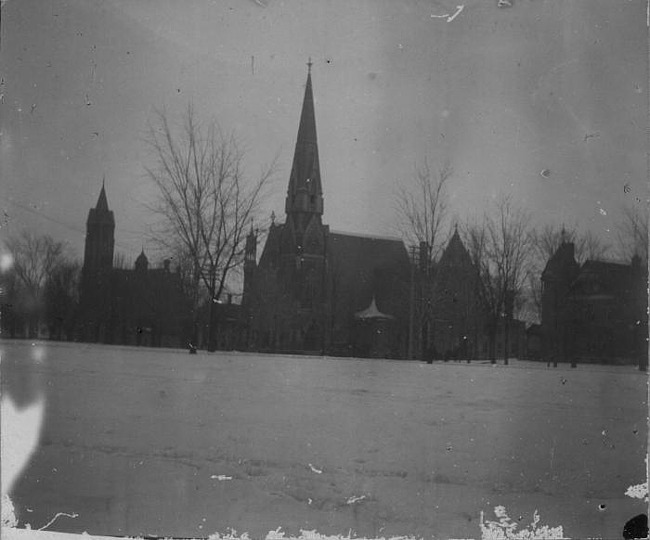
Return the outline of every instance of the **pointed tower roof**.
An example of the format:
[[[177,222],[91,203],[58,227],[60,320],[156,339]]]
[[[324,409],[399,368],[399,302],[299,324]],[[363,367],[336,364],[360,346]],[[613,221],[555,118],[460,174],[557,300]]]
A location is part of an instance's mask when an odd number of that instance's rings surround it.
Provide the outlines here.
[[[580,266],[575,259],[575,247],[573,242],[567,241],[563,234],[562,241],[553,255],[549,258],[540,278],[545,281],[560,280],[573,280]]]
[[[303,145],[317,145],[317,138],[313,94],[311,75],[311,67],[310,67],[308,73],[303,102],[297,139],[296,149],[304,150]],[[311,66],[311,63],[307,64]]]
[[[107,225],[113,228],[115,222],[113,213],[109,208],[105,188],[105,183],[103,180],[101,190],[95,207],[89,210],[87,222],[87,227],[92,225],[93,226],[99,224]]]
[[[292,167],[287,194],[286,209],[287,213],[294,212],[311,212],[322,214],[322,190],[317,141],[316,127],[311,75],[311,60],[310,60],[299,126]]]
[[[456,225],[454,229],[454,232],[449,242],[442,255],[440,263],[441,266],[471,266],[472,262],[468,252],[461,239]]]
[[[142,270],[146,271],[148,267],[148,260],[144,252],[144,248],[143,247],[140,254],[137,258],[135,262],[135,269],[138,270],[142,271]]]
[[[105,191],[105,182],[103,179],[101,191],[97,202],[96,209],[96,210],[104,212],[108,212],[109,211],[106,194]]]

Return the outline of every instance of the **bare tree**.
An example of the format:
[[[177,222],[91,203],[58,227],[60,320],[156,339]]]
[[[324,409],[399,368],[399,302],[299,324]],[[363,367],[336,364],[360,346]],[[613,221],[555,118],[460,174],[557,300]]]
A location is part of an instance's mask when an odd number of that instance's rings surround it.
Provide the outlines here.
[[[485,215],[482,222],[469,225],[465,233],[468,249],[479,274],[482,301],[488,318],[487,327],[491,348],[491,361],[495,360],[495,341],[499,323],[503,322],[504,348],[504,363],[508,364],[510,337],[510,327],[523,291],[530,266],[533,246],[530,228],[530,217],[526,211],[516,207],[509,196],[502,196],[497,200],[494,213]]]
[[[79,286],[81,274],[81,265],[76,261],[62,260],[53,270],[46,280],[44,291],[45,305],[45,311],[50,337],[58,340],[65,339],[72,339],[76,319],[79,296]]]
[[[514,317],[515,308],[518,304],[523,290],[530,266],[532,251],[532,242],[530,226],[530,215],[525,211],[514,206],[510,197],[506,196],[499,199],[496,206],[497,213],[494,219],[489,220],[488,225],[489,240],[488,245],[488,255],[491,260],[496,271],[497,281],[503,309],[504,333],[504,363],[508,364],[510,325]]]
[[[44,307],[44,300],[43,293],[46,282],[53,274],[57,267],[62,264],[66,256],[66,244],[58,242],[48,235],[37,235],[32,231],[25,229],[15,236],[10,237],[6,242],[6,246],[13,257],[13,269],[19,285],[19,292],[22,296],[22,302],[29,319],[29,335],[34,338],[37,334]]]
[[[188,105],[179,127],[172,126],[165,112],[158,111],[154,122],[150,127],[147,139],[156,164],[146,168],[147,175],[159,191],[159,199],[153,209],[161,219],[155,236],[161,245],[185,256],[191,264],[190,277],[194,307],[194,343],[196,343],[198,304],[202,288],[206,291],[210,302],[208,328],[208,350],[214,350],[215,303],[219,300],[231,271],[243,262],[244,241],[249,223],[257,213],[263,190],[275,172],[275,162],[263,169],[256,180],[248,181],[244,169],[244,152],[234,135],[225,136],[214,121],[201,125],[192,106]]]
[[[502,301],[498,279],[489,256],[489,247],[488,220],[485,215],[482,220],[477,220],[467,223],[463,228],[464,241],[478,275],[478,288],[479,303],[486,318],[485,327],[488,335],[489,349],[489,358],[493,364],[496,360],[496,337],[498,325],[502,310]]]
[[[448,212],[448,196],[446,191],[448,182],[453,173],[452,169],[447,163],[436,172],[432,170],[426,158],[421,168],[416,167],[415,173],[410,184],[401,186],[397,192],[395,202],[398,215],[398,224],[400,232],[409,245],[426,245],[427,259],[426,268],[430,268],[443,248],[448,236],[445,232],[446,220]]]
[[[131,265],[124,254],[119,252],[115,254],[113,262],[113,269],[118,269],[123,270],[130,269]]]
[[[547,225],[539,230],[532,231],[532,240],[535,257],[538,265],[545,265],[548,260],[552,257],[563,242],[570,242],[574,244],[576,261],[581,263],[589,259],[599,259],[607,256],[610,247],[590,231],[582,232],[574,228],[568,230],[563,226]]]
[[[634,207],[626,206],[623,213],[623,217],[618,224],[619,253],[621,257],[630,260],[632,256],[637,255],[646,263],[648,259],[648,248],[649,238],[648,233],[649,221],[648,208],[635,206]]]
[[[416,166],[410,182],[400,186],[395,196],[398,228],[401,235],[412,250],[418,249],[418,257],[413,253],[412,264],[419,264],[418,280],[414,272],[411,281],[411,311],[409,327],[409,338],[408,355],[411,359],[419,348],[421,356],[425,356],[429,347],[428,340],[432,337],[427,330],[431,307],[431,296],[434,288],[433,279],[435,275],[432,271],[435,263],[449,238],[449,230],[447,226],[448,206],[447,185],[453,173],[452,167],[446,163],[436,171],[432,169],[426,157],[421,167]]]

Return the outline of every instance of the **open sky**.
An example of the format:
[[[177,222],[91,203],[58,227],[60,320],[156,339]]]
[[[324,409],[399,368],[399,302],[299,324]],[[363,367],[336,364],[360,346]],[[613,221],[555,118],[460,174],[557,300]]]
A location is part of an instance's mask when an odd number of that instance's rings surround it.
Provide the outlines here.
[[[142,139],[155,108],[164,107],[174,119],[191,100],[201,117],[217,119],[224,131],[235,130],[247,145],[247,167],[252,176],[278,153],[281,168],[263,212],[282,216],[309,56],[313,61],[313,80],[326,220],[334,230],[395,235],[394,194],[397,186],[411,178],[415,165],[427,158],[434,167],[448,162],[455,171],[450,188],[453,213],[459,219],[483,211],[498,193],[509,193],[541,223],[555,221],[590,229],[612,243],[623,205],[641,204],[647,197],[647,2],[640,0],[511,0],[512,7],[498,7],[498,0],[326,0],[307,2],[300,0],[113,0],[8,0],[2,4],[0,70],[2,76],[0,112],[0,203],[3,237],[29,226],[68,242],[81,255],[87,211],[97,200],[103,177],[116,222],[116,250],[133,260],[147,240],[151,217],[145,207],[156,195],[142,171],[153,159]]]

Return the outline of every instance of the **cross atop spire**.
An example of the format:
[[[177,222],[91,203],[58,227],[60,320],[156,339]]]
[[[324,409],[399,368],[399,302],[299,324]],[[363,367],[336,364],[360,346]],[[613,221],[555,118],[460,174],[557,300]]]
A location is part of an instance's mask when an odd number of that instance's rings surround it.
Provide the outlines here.
[[[311,56],[310,56],[307,63],[308,69],[308,74],[311,74],[311,68],[313,64],[312,59],[311,61]]]

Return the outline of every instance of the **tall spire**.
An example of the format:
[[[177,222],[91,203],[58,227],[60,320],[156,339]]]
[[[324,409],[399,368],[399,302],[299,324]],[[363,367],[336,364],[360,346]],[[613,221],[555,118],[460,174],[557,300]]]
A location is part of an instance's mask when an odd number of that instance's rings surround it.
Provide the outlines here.
[[[105,189],[105,179],[103,179],[101,191],[96,206],[96,210],[103,212],[107,212],[109,211]]]
[[[298,212],[311,213],[322,215],[323,211],[323,202],[318,151],[311,74],[312,61],[307,62],[308,72],[292,168],[289,183],[285,207],[287,214]]]

